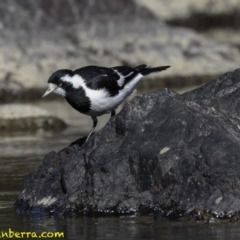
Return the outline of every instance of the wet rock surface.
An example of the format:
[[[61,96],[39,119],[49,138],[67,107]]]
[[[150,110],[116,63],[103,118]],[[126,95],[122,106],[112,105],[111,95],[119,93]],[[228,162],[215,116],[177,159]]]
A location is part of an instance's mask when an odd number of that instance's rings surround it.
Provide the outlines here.
[[[59,1],[50,0],[46,2],[38,0],[13,1],[7,0],[5,4],[0,4],[0,11],[1,19],[0,28],[3,34],[0,40],[0,58],[0,102],[10,102],[14,99],[22,100],[31,99],[38,99],[47,87],[47,80],[51,73],[58,69],[64,68],[75,69],[87,65],[96,65],[111,66],[124,64],[132,66],[143,63],[153,66],[162,65],[172,65],[171,70],[158,74],[153,75],[151,81],[141,81],[139,88],[154,88],[200,84],[230,70],[237,68],[240,60],[240,53],[236,48],[207,39],[190,30],[182,28],[175,28],[168,26],[157,16],[145,6],[141,6],[133,0],[115,1],[105,0],[100,2],[83,0]],[[167,4],[163,3],[160,10]],[[190,79],[196,79],[192,83]],[[163,81],[154,81],[159,79]]]
[[[43,130],[49,130],[58,131],[64,129],[67,125],[60,119],[54,116],[49,112],[45,110],[35,106],[28,104],[2,104],[0,107],[0,134],[6,134],[15,131],[29,131],[29,132],[38,130],[42,129]]]
[[[93,135],[88,142],[84,144],[85,138],[79,139],[58,153],[54,152],[48,153],[39,167],[27,176],[23,184],[23,188],[15,204],[15,209],[22,213],[30,213],[46,212],[51,214],[58,213],[68,214],[73,212],[80,214],[94,213],[101,214],[124,214],[139,213],[144,214],[153,213],[160,218],[171,218],[194,217],[198,220],[205,220],[213,217],[238,219],[238,215],[240,208],[240,145],[239,119],[240,69],[230,72],[197,89],[181,95],[166,89],[140,95],[136,97],[123,108],[121,112],[111,119],[103,129]]]

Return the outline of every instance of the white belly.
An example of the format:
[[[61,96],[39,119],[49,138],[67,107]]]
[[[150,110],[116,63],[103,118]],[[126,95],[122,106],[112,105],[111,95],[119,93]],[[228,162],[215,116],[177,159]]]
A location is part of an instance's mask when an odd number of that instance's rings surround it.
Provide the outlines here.
[[[134,80],[125,85],[124,89],[120,90],[118,94],[114,96],[110,96],[108,91],[106,89],[92,90],[87,89],[89,90],[85,94],[90,97],[91,101],[91,111],[88,113],[93,115],[98,116],[108,113],[115,109],[122,103],[124,99],[130,95],[134,91],[136,83],[143,77],[140,73]]]
[[[99,96],[99,97],[93,98],[91,98],[91,111],[88,113],[92,115],[98,116],[109,113],[113,110],[117,108],[123,101],[126,97],[130,95],[134,89],[130,91],[125,91],[121,90],[118,95],[111,97],[107,91],[108,90],[102,89],[97,91],[99,92],[95,94]],[[99,94],[100,95],[102,96],[100,98]]]

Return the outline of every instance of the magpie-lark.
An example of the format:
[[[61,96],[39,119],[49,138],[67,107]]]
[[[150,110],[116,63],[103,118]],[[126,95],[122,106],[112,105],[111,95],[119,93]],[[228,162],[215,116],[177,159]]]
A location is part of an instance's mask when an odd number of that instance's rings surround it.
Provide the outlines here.
[[[133,68],[125,66],[119,66],[110,68],[95,66],[87,66],[73,71],[66,69],[59,70],[55,72],[49,77],[48,82],[49,87],[43,96],[44,97],[53,92],[60,95],[65,98],[72,107],[81,113],[91,116],[93,122],[93,126],[88,136],[86,142],[89,138],[97,125],[97,117],[111,112],[111,117],[115,115],[115,110],[123,101],[126,97],[132,94],[138,81],[144,76],[148,75],[155,72],[159,72],[165,70],[171,66],[152,67],[148,67],[144,64]]]

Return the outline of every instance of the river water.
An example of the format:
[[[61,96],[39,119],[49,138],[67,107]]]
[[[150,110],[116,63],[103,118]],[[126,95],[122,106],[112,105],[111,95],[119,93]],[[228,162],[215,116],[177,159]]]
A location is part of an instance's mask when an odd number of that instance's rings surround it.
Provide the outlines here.
[[[47,153],[51,151],[58,151],[88,132],[91,127],[91,121],[70,108],[66,103],[61,101],[53,102],[46,102],[34,103],[37,105],[53,111],[55,115],[63,118],[63,119],[72,126],[61,132],[55,133],[39,131],[31,134],[22,132],[9,134],[0,137],[0,162],[1,166],[0,171],[0,239],[2,232],[14,231],[19,232],[35,232],[40,235],[43,232],[63,232],[65,239],[147,239],[172,239],[176,240],[195,239],[240,239],[240,222],[231,223],[227,222],[199,223],[191,221],[180,222],[157,220],[150,216],[112,217],[70,217],[66,218],[61,216],[56,217],[44,216],[19,215],[13,210],[13,205],[21,188],[22,183],[26,175],[38,167]],[[102,127],[107,121],[109,116],[100,118],[98,129]],[[32,239],[25,236],[24,239]]]

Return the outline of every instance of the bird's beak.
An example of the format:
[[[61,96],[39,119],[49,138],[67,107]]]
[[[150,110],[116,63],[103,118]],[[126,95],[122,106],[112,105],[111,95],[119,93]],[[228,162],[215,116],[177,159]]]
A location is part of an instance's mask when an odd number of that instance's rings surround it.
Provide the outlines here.
[[[42,98],[48,95],[56,89],[57,88],[53,86],[55,85],[49,84],[49,87],[45,93],[42,97]]]

